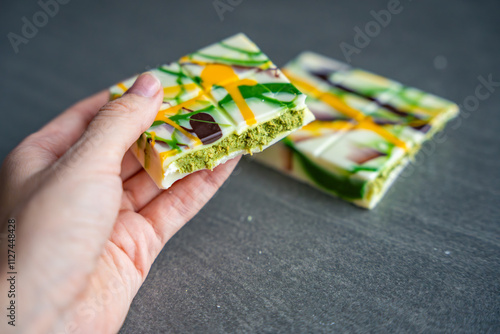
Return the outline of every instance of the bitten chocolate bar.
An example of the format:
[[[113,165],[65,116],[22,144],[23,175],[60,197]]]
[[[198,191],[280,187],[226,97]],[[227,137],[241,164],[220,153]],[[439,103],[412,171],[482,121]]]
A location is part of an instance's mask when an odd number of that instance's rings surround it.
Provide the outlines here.
[[[243,34],[239,34],[183,57],[177,62],[162,66],[151,71],[162,83],[164,94],[163,104],[153,124],[138,140],[131,149],[146,170],[160,188],[168,188],[177,180],[200,169],[210,169],[240,154],[258,152],[278,141],[295,130],[312,121],[314,117],[305,104],[306,96],[297,89],[255,44]],[[135,76],[110,88],[112,99],[119,97],[135,82]]]
[[[295,86],[308,95],[307,104],[317,119],[286,138],[262,154],[258,155],[256,159],[310,184],[326,192],[340,197],[364,208],[372,208],[376,205],[407,163],[418,151],[423,142],[429,139],[459,112],[456,104],[438,97],[385,78],[311,52],[304,52],[286,66],[283,71]]]

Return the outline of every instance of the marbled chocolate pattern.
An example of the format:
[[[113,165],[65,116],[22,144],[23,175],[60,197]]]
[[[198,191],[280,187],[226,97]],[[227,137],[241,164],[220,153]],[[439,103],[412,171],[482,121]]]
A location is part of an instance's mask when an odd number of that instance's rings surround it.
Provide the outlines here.
[[[317,120],[307,125],[284,140],[281,145],[276,145],[261,155],[257,159],[314,185],[321,189],[362,206],[370,208],[375,206],[394,178],[394,176],[419,148],[422,143],[443,126],[446,121],[457,114],[458,108],[454,103],[374,74],[359,69],[355,69],[346,64],[306,51],[287,65],[283,71],[296,86],[308,95],[306,103],[315,115]]]

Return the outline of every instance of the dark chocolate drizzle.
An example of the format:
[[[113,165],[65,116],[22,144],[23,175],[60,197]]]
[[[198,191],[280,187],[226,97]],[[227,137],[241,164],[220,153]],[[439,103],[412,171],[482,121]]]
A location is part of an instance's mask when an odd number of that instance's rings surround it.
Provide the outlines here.
[[[412,126],[412,128],[413,128],[424,133],[426,133],[431,129],[431,125],[426,123],[427,124],[423,124],[418,126]]]
[[[332,84],[330,80],[329,81],[329,77],[333,72],[312,72],[310,73],[317,77],[327,82],[331,85]]]
[[[192,116],[191,117],[189,122],[192,128],[190,132],[194,132],[202,142],[205,145],[212,143],[216,141],[222,137],[222,131],[220,127],[215,120],[210,114],[206,113],[199,113]]]
[[[375,98],[362,93],[340,84],[335,83],[330,80],[329,77],[331,73],[311,72],[311,74],[319,78],[327,83],[331,86],[363,98],[373,102],[379,106],[399,116],[406,117],[410,116],[415,119],[420,119],[420,118],[405,111],[399,109],[394,106],[387,103],[382,102]]]
[[[340,117],[331,115],[327,115],[315,112],[311,107],[310,109],[313,113],[314,114],[317,121],[348,121],[352,119],[345,117]]]
[[[264,72],[270,76],[271,77],[279,78],[280,76],[280,72],[278,67],[269,67],[271,68],[264,69],[258,68],[256,69],[256,73]]]
[[[355,150],[349,154],[348,159],[360,165],[365,163],[373,159],[377,158],[381,156],[386,156],[387,154],[379,151],[372,148],[366,147],[362,147]]]

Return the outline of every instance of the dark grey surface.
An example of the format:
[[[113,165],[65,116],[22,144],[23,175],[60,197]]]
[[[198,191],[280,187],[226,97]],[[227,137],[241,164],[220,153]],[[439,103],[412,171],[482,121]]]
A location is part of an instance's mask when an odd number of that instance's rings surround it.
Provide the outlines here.
[[[169,242],[156,261],[144,285],[136,297],[121,333],[237,332],[500,332],[500,242],[500,157],[499,87],[474,112],[466,112],[448,127],[438,142],[430,143],[389,192],[377,209],[368,212],[327,196],[246,159],[208,205]],[[353,43],[355,25],[362,27],[371,20],[370,11],[386,8],[388,1],[243,1],[220,21],[211,1],[94,1],[72,0],[15,55],[6,37],[9,31],[20,33],[23,16],[31,17],[39,8],[35,1],[3,1],[0,5],[1,50],[0,109],[2,113],[0,151],[2,160],[14,145],[72,103],[134,73],[145,70],[237,32],[245,32],[280,66],[302,50],[309,49],[341,59],[340,42]],[[460,104],[475,91],[480,75],[500,81],[499,1],[402,1],[403,9],[359,54],[352,55],[353,64],[449,98]]]

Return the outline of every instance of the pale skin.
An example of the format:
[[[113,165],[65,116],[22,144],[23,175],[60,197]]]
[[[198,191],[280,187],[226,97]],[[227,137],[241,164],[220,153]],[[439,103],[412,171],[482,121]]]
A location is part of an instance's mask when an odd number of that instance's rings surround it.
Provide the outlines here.
[[[5,159],[0,174],[0,227],[3,233],[9,218],[16,218],[17,321],[15,327],[9,326],[2,311],[1,333],[113,333],[118,331],[124,320],[133,299],[148,273],[153,262],[167,241],[204,206],[231,173],[238,161],[234,159],[210,171],[199,171],[177,182],[168,190],[159,190],[128,149],[139,136],[153,121],[162,101],[163,93],[158,80],[148,73],[141,76],[126,95],[108,103],[108,92],[101,92],[74,105],[40,130],[26,138]],[[2,308],[8,303],[5,292],[9,289],[4,275],[7,271],[6,242],[4,233],[0,259],[2,278],[0,285]]]

